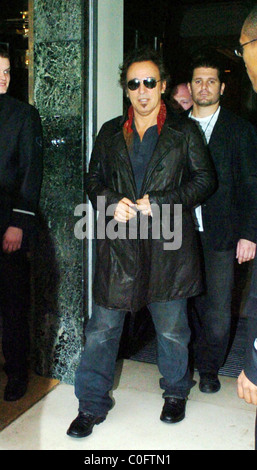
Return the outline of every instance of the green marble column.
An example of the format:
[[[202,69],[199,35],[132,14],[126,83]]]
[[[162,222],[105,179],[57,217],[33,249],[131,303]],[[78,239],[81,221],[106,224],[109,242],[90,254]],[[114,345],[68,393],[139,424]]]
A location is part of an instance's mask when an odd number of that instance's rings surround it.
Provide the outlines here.
[[[83,128],[82,101],[84,84],[82,77],[82,57],[84,45],[86,41],[84,28],[85,22],[83,16],[86,12],[82,0],[34,0],[34,100],[42,119],[44,138],[44,176],[40,206],[40,228],[33,261],[33,293],[34,301],[32,354],[36,370],[40,374],[53,377],[67,383],[72,383],[80,355],[84,320],[84,294],[83,253],[86,248],[74,235],[74,225],[77,220],[74,216],[74,208],[83,201]]]

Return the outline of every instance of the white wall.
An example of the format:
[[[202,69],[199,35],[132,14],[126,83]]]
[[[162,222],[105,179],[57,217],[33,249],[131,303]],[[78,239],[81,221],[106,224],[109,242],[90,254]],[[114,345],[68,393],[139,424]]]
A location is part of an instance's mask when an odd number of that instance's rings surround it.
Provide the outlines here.
[[[97,97],[97,116],[96,131],[98,132],[103,123],[123,113],[123,94],[118,82],[119,78],[119,66],[123,61],[123,0],[98,0],[97,7],[97,87],[96,95]],[[92,297],[92,284],[93,276],[94,254],[92,240],[89,235],[87,246],[87,254],[88,258],[87,269],[87,290],[88,316],[91,317],[93,300]],[[90,204],[88,221],[90,234],[93,235],[94,221],[94,212]],[[89,129],[89,155],[93,146],[93,129]]]
[[[118,83],[119,77],[119,66],[123,60],[123,0],[98,0],[98,17],[97,68],[97,128],[98,132],[103,123],[112,118],[122,114],[123,108],[123,103],[122,90]]]

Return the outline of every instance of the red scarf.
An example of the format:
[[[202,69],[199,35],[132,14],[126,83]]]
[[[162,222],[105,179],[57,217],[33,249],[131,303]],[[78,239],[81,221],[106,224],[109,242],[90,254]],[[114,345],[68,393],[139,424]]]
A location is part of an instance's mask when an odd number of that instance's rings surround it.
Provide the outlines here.
[[[162,99],[160,109],[157,118],[157,123],[158,133],[160,136],[160,133],[166,119],[166,113],[167,115],[166,106],[163,100]],[[129,107],[128,114],[128,119],[123,126],[125,134],[129,134],[133,133],[132,124],[134,115],[134,111],[132,105]]]

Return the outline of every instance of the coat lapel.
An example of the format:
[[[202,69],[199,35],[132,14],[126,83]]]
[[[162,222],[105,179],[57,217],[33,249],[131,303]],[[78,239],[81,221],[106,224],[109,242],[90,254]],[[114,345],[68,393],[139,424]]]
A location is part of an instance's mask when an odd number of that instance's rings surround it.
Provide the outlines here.
[[[224,156],[227,147],[226,143],[228,138],[229,133],[230,133],[227,127],[228,122],[225,110],[221,109],[221,110],[214,128],[208,145],[217,171],[220,165],[220,161],[226,162],[228,160]]]
[[[147,186],[149,180],[154,170],[158,165],[166,154],[171,151],[175,144],[177,136],[177,133],[167,125],[164,125],[158,140],[156,147],[150,160],[147,167],[143,183],[141,192],[144,193]]]
[[[131,190],[133,194],[133,199],[135,199],[137,193],[135,180],[132,166],[128,150],[123,134],[123,130],[119,129],[111,138],[108,144],[112,155],[115,160],[120,160],[119,165],[121,165],[121,168],[125,166],[127,169],[128,180],[131,184]]]
[[[227,123],[226,115],[223,108],[221,108],[217,121],[215,125],[210,139],[209,146],[216,146],[219,141],[225,136],[227,135],[227,129],[226,131]]]
[[[152,173],[164,156],[174,148],[178,138],[181,138],[181,133],[173,129],[172,122],[170,122],[168,117],[165,123],[162,128],[156,147],[150,160],[147,167],[142,187],[140,192],[144,192],[150,177],[151,177]],[[123,134],[122,128],[118,124],[117,130],[112,136],[109,141],[108,145],[111,149],[114,158],[118,158],[122,161],[123,165],[126,165],[128,169],[131,176],[131,181],[135,190],[136,186],[135,184],[134,175],[127,147]]]

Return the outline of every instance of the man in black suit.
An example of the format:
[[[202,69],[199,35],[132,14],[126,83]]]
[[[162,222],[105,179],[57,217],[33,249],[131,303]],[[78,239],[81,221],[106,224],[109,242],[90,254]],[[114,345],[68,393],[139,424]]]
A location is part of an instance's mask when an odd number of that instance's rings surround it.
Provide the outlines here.
[[[251,403],[257,406],[257,257],[255,257],[253,268],[250,291],[245,307],[244,313],[246,314],[248,321],[248,332],[246,354],[244,369],[238,377],[238,393],[239,397],[244,399],[247,403]],[[242,27],[240,39],[240,45],[235,51],[236,55],[240,57],[244,60],[249,78],[251,80],[254,91],[257,92],[257,5],[248,15]],[[256,416],[255,437],[255,449],[257,449],[257,418]]]
[[[2,345],[5,362],[5,371],[8,377],[8,381],[4,393],[4,400],[9,401],[14,401],[22,397],[26,391],[28,378],[28,368],[27,364],[29,348],[29,339],[28,312],[30,305],[30,266],[29,261],[30,237],[34,230],[36,211],[39,199],[42,177],[42,134],[40,118],[36,109],[32,106],[13,98],[7,94],[10,81],[10,58],[6,51],[0,49],[0,196],[1,200],[0,209],[0,307],[2,318]]]
[[[257,137],[255,128],[248,122],[219,105],[221,97],[225,90],[225,83],[223,75],[223,69],[218,57],[214,53],[202,52],[192,60],[190,72],[191,76],[188,86],[193,98],[193,107],[189,116],[198,122],[210,151],[216,169],[218,181],[218,190],[200,207],[196,208],[196,212],[201,238],[206,279],[206,290],[204,294],[196,298],[195,305],[200,323],[196,329],[195,353],[196,363],[200,376],[199,389],[205,393],[215,393],[221,388],[217,373],[224,363],[230,335],[231,315],[231,301],[234,276],[234,263],[236,257],[239,264],[254,259],[256,250],[257,206],[257,161],[256,157]]]

